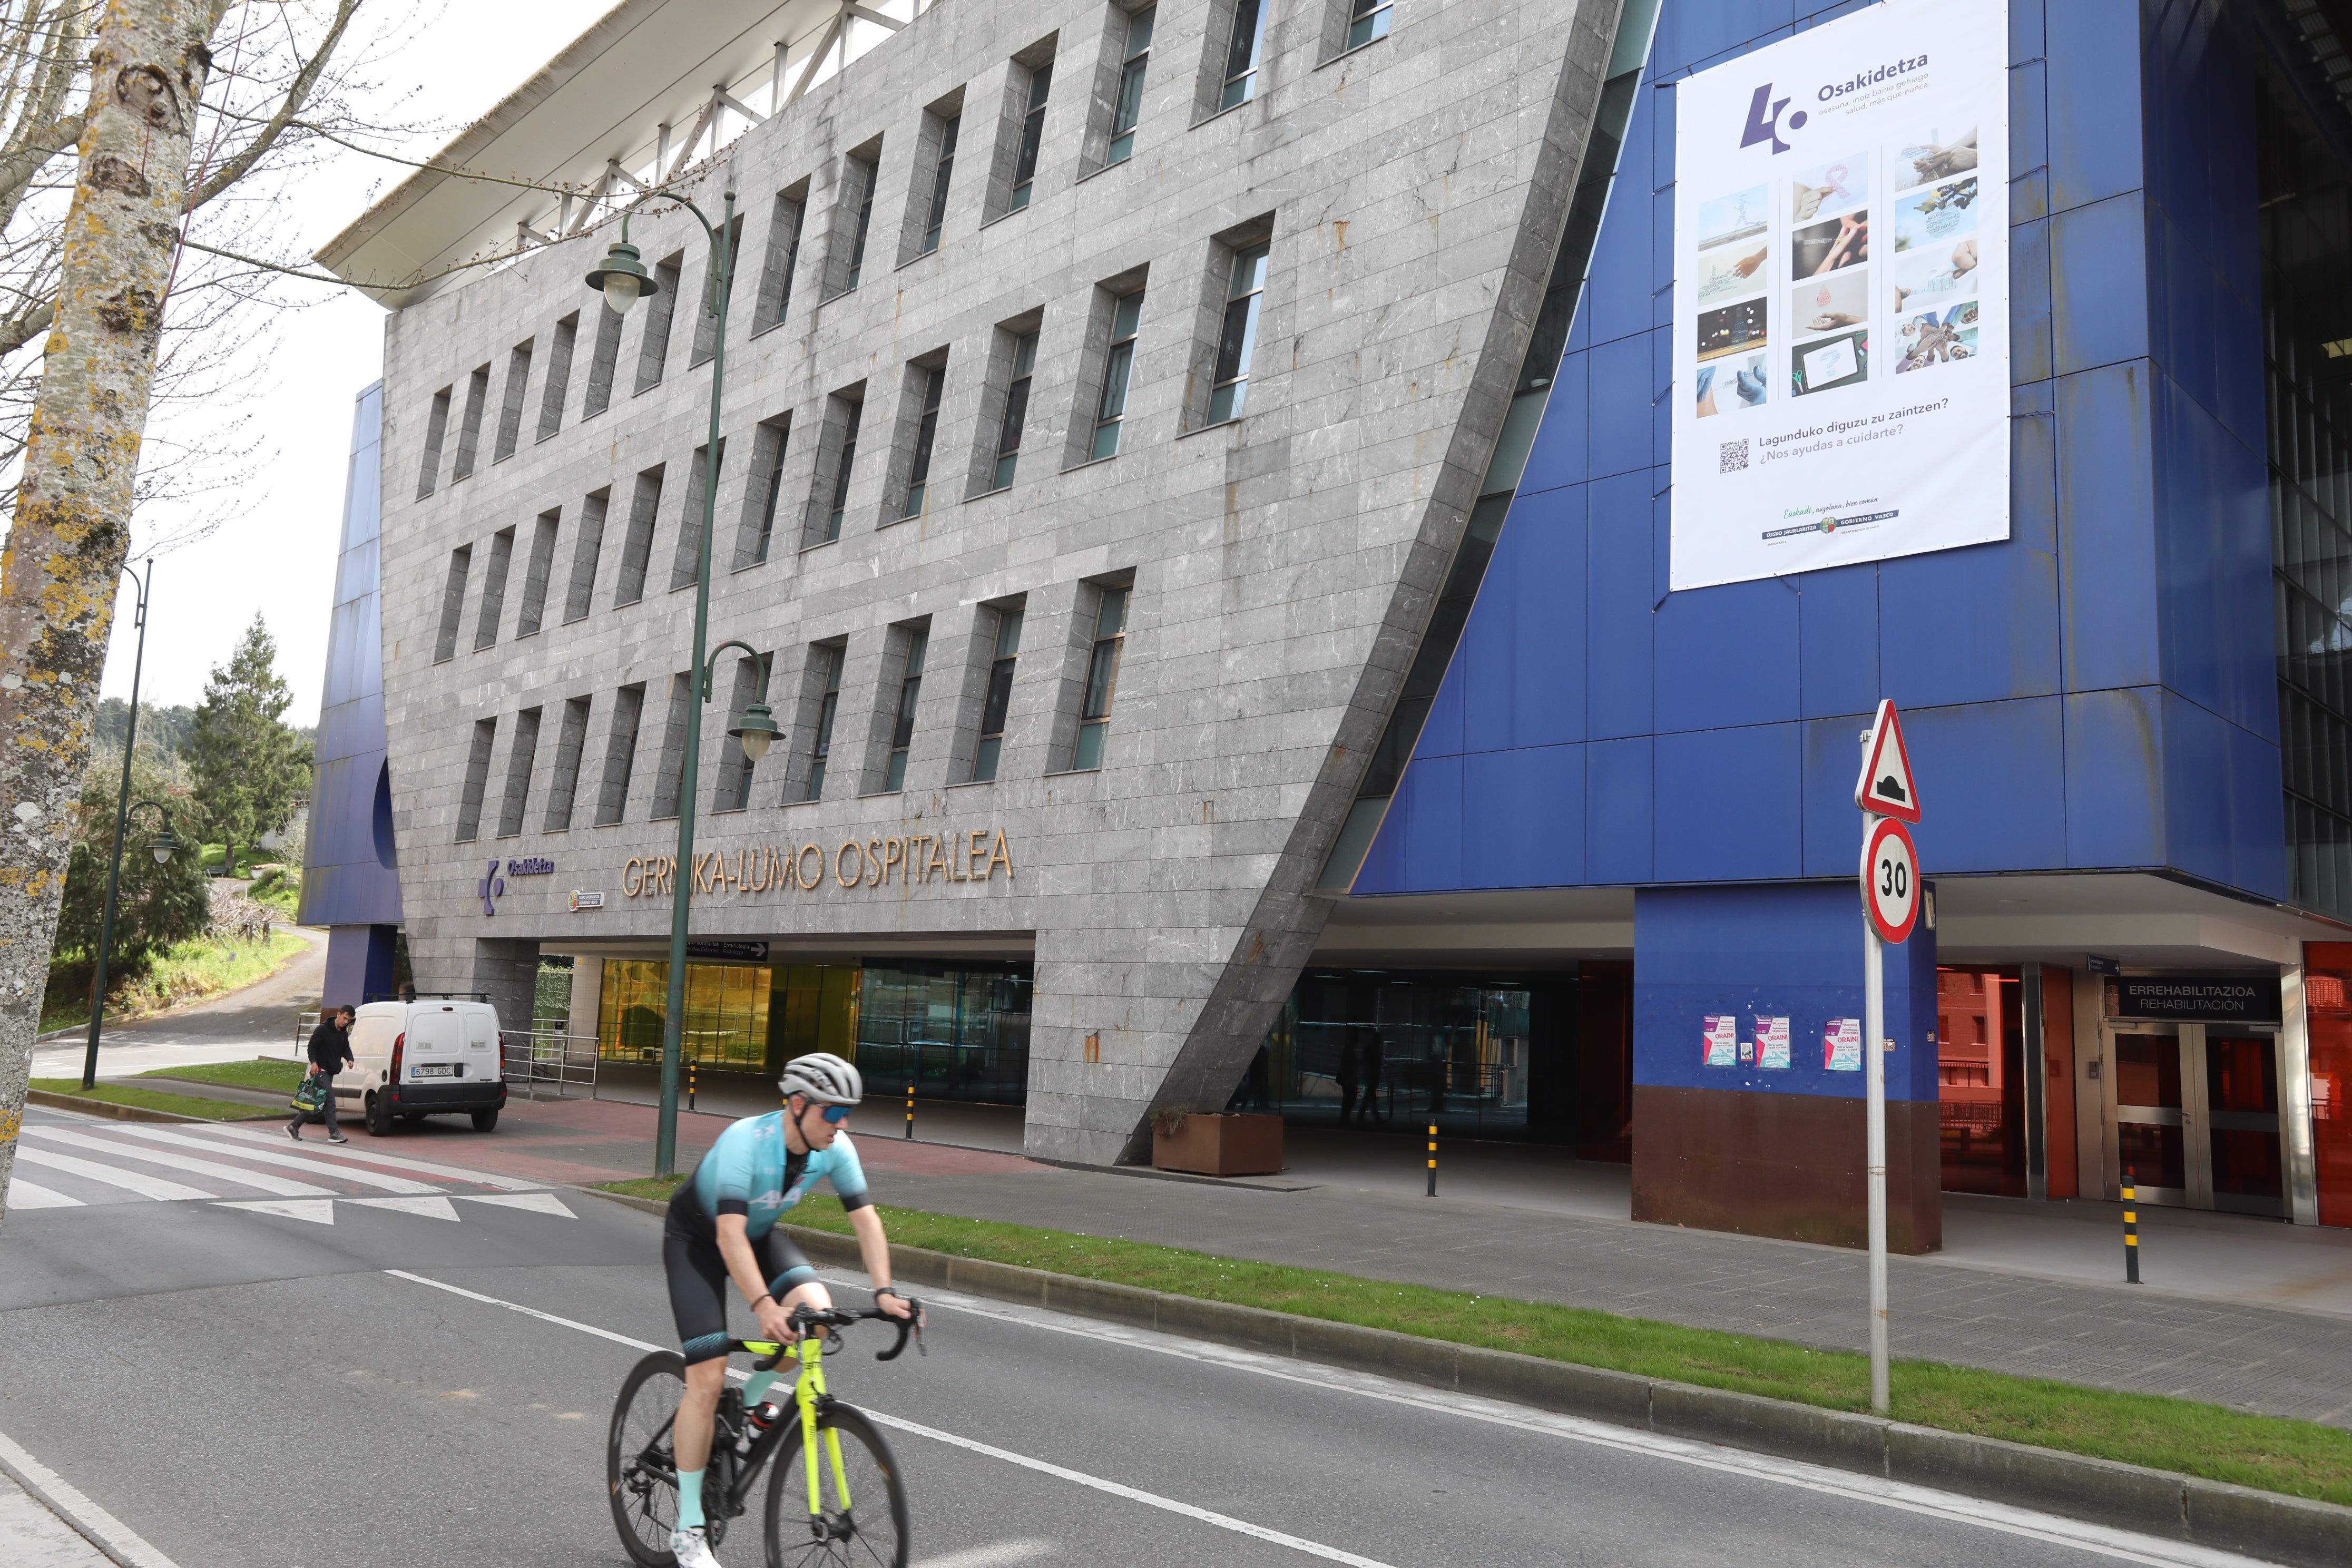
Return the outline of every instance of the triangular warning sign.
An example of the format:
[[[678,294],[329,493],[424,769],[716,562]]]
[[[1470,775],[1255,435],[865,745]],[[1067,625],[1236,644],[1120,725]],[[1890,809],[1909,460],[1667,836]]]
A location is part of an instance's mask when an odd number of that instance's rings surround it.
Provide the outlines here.
[[[1921,813],[1915,780],[1901,731],[1898,715],[1892,700],[1883,700],[1878,708],[1866,763],[1856,783],[1855,800],[1859,809],[1914,825],[1921,821]]]

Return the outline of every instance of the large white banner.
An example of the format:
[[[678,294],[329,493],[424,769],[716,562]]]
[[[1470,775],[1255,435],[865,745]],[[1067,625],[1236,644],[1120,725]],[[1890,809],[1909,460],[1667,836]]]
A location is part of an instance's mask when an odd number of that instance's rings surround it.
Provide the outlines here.
[[[2007,13],[2003,0],[1889,0],[1687,79],[1676,86],[1671,588],[1681,590],[2007,539],[2010,531]],[[1594,386],[1593,396],[1642,394]]]

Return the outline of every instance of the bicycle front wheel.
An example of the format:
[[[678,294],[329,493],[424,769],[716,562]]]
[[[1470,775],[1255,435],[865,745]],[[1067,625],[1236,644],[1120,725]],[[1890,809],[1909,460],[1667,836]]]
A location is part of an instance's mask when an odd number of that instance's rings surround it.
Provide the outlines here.
[[[645,1356],[626,1377],[615,1405],[608,1435],[607,1477],[609,1499],[614,1522],[630,1557],[643,1568],[676,1568],[669,1544],[677,1514],[677,1480],[671,1431],[684,1386],[684,1361],[677,1353],[657,1352]]]
[[[856,1408],[837,1404],[818,1420],[817,1509],[810,1509],[807,1461],[800,1426],[790,1427],[773,1462],[764,1510],[766,1558],[769,1568],[902,1568],[908,1563],[908,1509],[895,1457],[877,1426]]]

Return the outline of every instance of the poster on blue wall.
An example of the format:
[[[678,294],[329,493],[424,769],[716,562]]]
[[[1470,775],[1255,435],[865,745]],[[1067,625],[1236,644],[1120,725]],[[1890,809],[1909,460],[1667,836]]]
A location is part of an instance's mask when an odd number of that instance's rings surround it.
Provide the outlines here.
[[[1677,591],[2004,540],[2010,533],[2007,5],[1886,0],[1676,83],[1675,348],[1671,587]]]

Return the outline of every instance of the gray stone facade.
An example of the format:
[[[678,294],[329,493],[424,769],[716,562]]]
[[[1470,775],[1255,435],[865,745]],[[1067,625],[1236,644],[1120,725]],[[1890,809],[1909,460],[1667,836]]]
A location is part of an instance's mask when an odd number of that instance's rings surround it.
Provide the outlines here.
[[[947,0],[778,116],[749,130],[686,190],[709,211],[730,185],[744,220],[728,343],[709,639],[740,638],[773,658],[769,699],[784,731],[737,813],[730,723],[751,682],[722,655],[704,722],[698,845],[728,876],[695,898],[696,935],[769,937],[778,951],[995,952],[1034,942],[1028,1147],[1042,1155],[1104,1163],[1134,1153],[1154,1108],[1223,1103],[1314,944],[1328,906],[1309,890],[1415,647],[1498,430],[1559,238],[1617,14],[1614,0],[1397,0],[1391,35],[1335,58],[1346,0],[1276,0],[1255,100],[1214,113],[1230,0],[1162,4],[1133,157],[1101,168],[1125,13],[1103,3]],[[661,300],[629,312],[610,361],[611,406],[586,415],[603,308],[581,280],[618,229],[612,224],[395,310],[386,327],[383,626],[395,824],[411,956],[425,988],[487,989],[522,1012],[533,951],[667,937],[668,898],[628,892],[675,844],[676,823],[654,817],[678,761],[671,723],[691,632],[695,455],[707,438],[709,369],[693,359],[709,247],[691,220],[656,209],[630,225],[648,268],[678,258],[667,353],[646,351]],[[1232,246],[1272,245],[1244,416],[1203,428]],[[1072,772],[1079,708],[1103,589],[1133,587],[1103,765]],[[1087,462],[1115,292],[1146,289],[1119,452]],[[968,784],[999,608],[1026,616],[997,778]],[[989,489],[1015,338],[1039,332],[1024,437],[1012,487]],[[1054,72],[1030,205],[1004,212],[1030,68],[1050,57]],[[883,793],[900,678],[914,629],[929,636],[903,788]],[[837,717],[822,799],[802,804],[823,682],[820,645],[843,648]],[[925,510],[900,521],[927,370],[945,371]],[[920,255],[940,117],[961,107],[961,136],[940,247]],[[761,423],[791,421],[767,559],[749,565],[767,496]],[[838,450],[851,404],[862,405],[839,539],[823,544]],[[800,247],[781,322],[773,319],[782,194],[801,205]],[[509,879],[488,914],[478,885],[491,858],[551,858],[556,875]],[[861,180],[875,195],[859,286],[842,288]],[[643,686],[632,751],[616,755],[618,694]],[[560,321],[579,318],[548,433]],[[568,826],[551,832],[551,793],[576,771]],[[572,889],[604,890],[603,910],[570,912]]]

